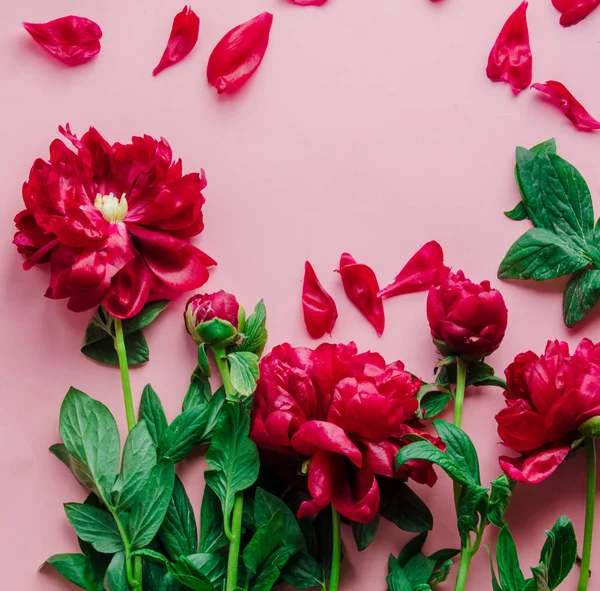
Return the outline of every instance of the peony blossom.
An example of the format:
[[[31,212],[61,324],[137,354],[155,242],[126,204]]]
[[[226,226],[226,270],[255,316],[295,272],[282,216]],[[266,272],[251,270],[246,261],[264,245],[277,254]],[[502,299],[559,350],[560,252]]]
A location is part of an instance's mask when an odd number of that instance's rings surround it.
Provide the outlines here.
[[[183,59],[190,53],[197,43],[199,33],[200,19],[190,7],[186,6],[174,18],[169,39],[166,47],[159,63],[153,71],[154,76]]]
[[[337,308],[333,299],[326,291],[320,283],[310,262],[306,261],[302,295],[302,303],[304,320],[309,334],[313,338],[317,339],[323,337],[325,333],[331,334],[338,316]]]
[[[46,262],[50,262],[50,284],[45,296],[54,299],[68,298],[68,308],[74,311],[83,311],[103,304],[111,315],[120,318],[128,318],[138,313],[149,300],[167,296],[172,292],[196,289],[208,281],[208,267],[216,264],[214,260],[187,241],[203,230],[202,208],[204,201],[202,191],[206,185],[204,174],[192,173],[183,175],[181,160],[173,161],[171,149],[165,139],[157,140],[149,136],[134,137],[129,144],[109,144],[93,127],[78,140],[68,127],[60,131],[76,146],[73,152],[58,138],[51,143],[49,161],[37,159],[23,188],[24,210],[15,217],[17,232],[13,241],[25,258],[24,269]]]
[[[404,435],[416,432],[440,445],[439,440],[434,440],[408,426],[418,406],[416,396],[421,381],[405,371],[402,362],[387,364],[379,354],[370,352],[358,354],[355,344],[336,345],[325,343],[316,349],[294,348],[287,344],[278,346],[260,362],[260,377],[255,396],[252,419],[251,436],[260,448],[283,456],[308,476],[307,487],[312,498],[304,502],[299,509],[299,517],[315,514],[331,504],[344,516],[356,522],[369,523],[378,512],[380,499],[379,485],[376,477],[409,478],[431,486],[437,481],[432,466],[426,462],[410,462],[396,472],[394,463],[397,452],[406,442],[402,440]]]
[[[240,306],[235,296],[222,290],[212,294],[199,294],[190,298],[185,307],[184,316],[187,331],[198,344],[207,341],[206,337],[209,332],[213,336],[228,339],[237,334],[239,327]]]
[[[571,356],[567,342],[548,342],[544,354],[539,356],[531,351],[519,354],[505,371],[507,381],[506,406],[496,417],[499,435],[504,445],[522,455],[516,458],[504,456],[500,458],[501,468],[515,481],[527,483],[538,483],[549,477],[567,457],[574,442],[581,436],[577,430],[589,419],[600,416],[600,345],[584,338]]]
[[[504,336],[507,325],[508,313],[503,297],[499,291],[491,288],[489,281],[484,281],[477,285],[466,278],[461,270],[452,275],[438,287],[431,287],[427,298],[427,315],[433,339],[443,343],[456,354],[482,357],[490,354],[498,348]]]

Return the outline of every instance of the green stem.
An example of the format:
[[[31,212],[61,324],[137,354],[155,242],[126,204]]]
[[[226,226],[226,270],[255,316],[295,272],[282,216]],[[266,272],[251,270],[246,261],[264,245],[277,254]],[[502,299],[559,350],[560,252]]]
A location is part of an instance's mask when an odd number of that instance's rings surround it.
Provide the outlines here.
[[[228,561],[226,591],[233,591],[237,586],[238,569],[241,540],[241,534],[243,510],[243,491],[236,494],[232,515],[232,524],[230,530],[231,534]]]
[[[454,425],[462,429],[462,422],[466,383],[467,370],[466,365],[460,356],[457,357],[456,366],[457,379],[454,395]],[[456,509],[458,506],[462,489],[460,484],[454,481],[453,486],[455,503]]]
[[[597,477],[596,472],[596,450],[595,439],[591,438],[586,438],[585,444],[587,459],[587,489],[584,539],[581,568],[578,591],[587,591],[588,587],[591,558],[593,531],[594,523],[595,504],[596,482]]]
[[[237,398],[235,389],[232,383],[230,374],[229,363],[227,359],[226,349],[223,347],[211,347],[216,363],[218,369],[223,383],[223,387],[225,391],[226,397],[229,400],[233,400]]]
[[[478,532],[477,533],[476,539],[470,551],[473,557],[479,550],[481,546],[484,532],[489,522],[487,519],[484,519],[481,524]]]
[[[142,564],[140,556],[134,558],[134,563],[132,568],[132,561],[130,556],[131,552],[131,544],[129,538],[117,513],[109,506],[107,506],[115,521],[124,545],[126,571],[127,581],[134,591],[142,591]]]
[[[467,580],[472,558],[473,557],[473,553],[470,547],[470,539],[466,546],[461,549],[459,568],[455,587],[455,591],[464,591],[466,587]]]
[[[329,591],[338,591],[339,582],[341,555],[341,532],[340,517],[338,511],[331,505],[332,513],[332,560],[329,587]]]

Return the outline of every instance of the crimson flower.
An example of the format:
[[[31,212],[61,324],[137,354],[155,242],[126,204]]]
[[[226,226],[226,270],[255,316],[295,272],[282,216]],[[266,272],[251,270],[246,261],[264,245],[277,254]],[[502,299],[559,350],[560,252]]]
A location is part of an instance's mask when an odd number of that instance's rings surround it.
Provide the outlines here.
[[[501,456],[500,461],[501,468],[514,480],[526,483],[538,483],[549,477],[567,457],[574,442],[581,436],[578,431],[584,422],[600,415],[600,345],[584,338],[577,348],[574,354],[570,356],[567,342],[548,341],[544,354],[540,356],[531,351],[519,354],[505,371],[507,381],[506,406],[496,417],[499,436],[507,447],[522,454],[516,458]]]
[[[297,516],[314,515],[331,504],[344,516],[354,521],[366,523],[372,521],[379,509],[380,493],[376,476],[414,480],[432,486],[437,479],[430,463],[418,461],[409,463],[396,472],[394,464],[397,453],[404,444],[403,435],[416,432],[406,424],[413,419],[418,405],[415,397],[421,382],[405,370],[400,361],[388,365],[379,354],[369,352],[358,354],[355,344],[337,345],[325,343],[316,349],[294,348],[287,344],[278,346],[260,362],[260,374],[253,408],[251,436],[260,448],[282,455],[302,469],[308,472],[308,490],[312,498],[302,503]]]
[[[183,175],[181,160],[173,162],[171,149],[165,139],[157,140],[149,136],[134,137],[129,144],[109,144],[93,127],[78,140],[68,127],[59,131],[75,145],[75,153],[58,138],[51,143],[49,162],[37,158],[23,187],[25,209],[14,218],[18,230],[13,239],[20,253],[26,256],[24,269],[50,262],[50,284],[45,296],[54,299],[68,298],[68,308],[74,311],[83,311],[101,304],[115,317],[127,318],[137,314],[148,300],[168,296],[174,291],[184,291],[198,288],[208,280],[207,267],[217,263],[186,240],[203,230],[202,208],[204,198],[201,192],[207,184],[203,172]]]
[[[187,331],[198,344],[205,342],[230,338],[237,334],[239,322],[240,306],[235,296],[222,290],[212,294],[199,294],[190,298],[186,305],[184,316]]]
[[[503,297],[499,291],[491,288],[489,281],[484,281],[479,284],[474,283],[465,277],[462,270],[449,276],[439,287],[431,287],[427,298],[427,314],[433,339],[445,344],[456,354],[476,356],[487,356],[498,348],[504,336],[507,325],[508,313]]]

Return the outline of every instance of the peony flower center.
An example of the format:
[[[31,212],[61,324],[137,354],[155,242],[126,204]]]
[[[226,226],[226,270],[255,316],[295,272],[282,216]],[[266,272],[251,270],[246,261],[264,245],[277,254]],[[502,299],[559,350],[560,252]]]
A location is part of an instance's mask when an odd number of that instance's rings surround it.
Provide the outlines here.
[[[95,206],[100,212],[105,220],[110,223],[122,223],[124,220],[128,212],[128,203],[124,192],[119,200],[112,192],[108,195],[102,195],[98,193],[94,201]]]

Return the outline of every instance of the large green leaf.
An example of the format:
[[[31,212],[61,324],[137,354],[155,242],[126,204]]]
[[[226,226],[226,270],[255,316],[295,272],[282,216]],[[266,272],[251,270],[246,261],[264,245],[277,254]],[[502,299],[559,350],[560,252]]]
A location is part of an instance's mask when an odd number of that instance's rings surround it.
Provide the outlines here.
[[[161,438],[158,448],[158,455],[162,458],[169,458],[176,463],[184,459],[194,446],[204,441],[205,434],[207,429],[211,411],[210,404],[206,404],[192,407],[176,417]]]
[[[88,490],[96,492],[96,485],[87,465],[77,460],[69,454],[64,444],[55,444],[48,449],[69,468],[78,481]]]
[[[259,466],[258,452],[255,443],[249,438],[250,422],[248,414],[242,405],[235,403],[227,403],[222,410],[218,426],[214,432],[211,445],[206,460],[210,470],[205,473],[206,484],[211,487],[221,501],[225,522],[229,521],[236,493],[243,491],[255,483],[258,476]]]
[[[200,551],[205,553],[216,552],[225,546],[227,546],[229,542],[225,534],[223,523],[223,513],[219,499],[214,491],[208,486],[206,486],[204,492],[201,508],[201,524]]]
[[[69,503],[64,505],[65,512],[78,537],[83,540],[90,543],[98,551],[104,553],[114,553],[123,550],[123,543],[116,522],[110,513],[99,508],[84,504],[73,503]]]
[[[435,420],[434,426],[439,436],[446,445],[446,452],[452,459],[454,463],[463,472],[470,476],[469,481],[479,485],[481,483],[480,478],[479,462],[476,450],[471,440],[465,432],[452,424],[442,420]]]
[[[264,350],[267,341],[266,320],[266,309],[262,299],[256,306],[253,314],[249,316],[246,320],[243,339],[241,343],[236,346],[236,350],[252,352],[260,358]]]
[[[526,582],[520,567],[516,547],[512,536],[508,528],[505,526],[500,531],[497,542],[496,552],[498,567],[500,584],[503,590],[508,591],[524,591]]]
[[[573,274],[565,289],[563,300],[563,314],[565,324],[570,328],[574,326],[586,316],[589,311],[593,308],[600,298],[600,271],[593,269],[584,269]]]
[[[163,521],[173,493],[175,474],[175,467],[171,460],[161,459],[152,470],[144,488],[132,510],[128,521],[127,528],[132,549],[138,549],[148,545],[155,536]]]
[[[261,525],[254,534],[245,548],[243,554],[243,560],[246,567],[251,573],[255,574],[259,573],[263,564],[267,559],[278,547],[282,543],[283,527],[283,519],[280,511],[276,511],[265,525]]]
[[[198,533],[193,509],[184,487],[179,478],[175,476],[173,494],[164,519],[159,531],[160,540],[172,560],[176,560],[181,556],[195,554],[198,550]]]
[[[256,390],[256,383],[259,377],[258,356],[251,352],[245,351],[231,352],[227,357],[230,365],[231,375],[231,379],[234,389],[243,397],[249,396]]]
[[[427,584],[434,570],[436,562],[421,553],[418,553],[409,560],[403,567],[404,573],[410,582],[413,588],[419,585]]]
[[[156,300],[146,304],[140,313],[130,318],[123,321],[123,330],[125,335],[144,329],[155,320],[164,309],[169,305],[170,301],[168,300]]]
[[[379,515],[376,515],[374,519],[369,523],[364,523],[352,522],[352,528],[353,536],[359,552],[365,550],[372,542],[377,532],[379,525]]]
[[[389,573],[386,580],[387,582],[389,591],[412,591],[413,587],[401,566],[390,556],[389,565]]]
[[[488,489],[477,486],[469,486],[464,489],[458,505],[457,522],[458,529],[463,546],[466,545],[470,531],[476,531],[479,521],[478,509],[483,500],[487,498]]]
[[[409,560],[421,552],[428,535],[428,532],[423,532],[410,540],[403,548],[398,556],[397,561],[400,566],[404,567]]]
[[[199,553],[187,556],[187,559],[201,572],[205,575],[214,586],[218,589],[222,583],[226,580],[228,556],[226,552],[219,552],[215,554],[207,553]]]
[[[206,575],[198,568],[186,557],[181,557],[177,562],[168,564],[168,570],[170,575],[179,582],[194,591],[213,591],[214,587]]]
[[[155,445],[158,446],[168,426],[167,419],[160,399],[150,384],[147,384],[144,389],[142,395],[139,408],[139,421],[144,420],[150,435]]]
[[[319,587],[324,591],[326,588],[326,576],[322,566],[317,561],[314,557],[305,552],[303,552],[292,557],[286,565],[281,574],[282,580],[290,584],[296,589],[307,589],[315,587]]]
[[[210,383],[208,379],[200,369],[196,368],[191,377],[189,387],[183,402],[182,411],[185,411],[195,406],[206,404],[211,399],[212,391]]]
[[[539,228],[532,228],[520,237],[510,248],[500,265],[498,275],[499,279],[531,279],[540,281],[560,277],[582,269],[591,264],[590,258],[571,244],[551,231]]]
[[[417,533],[431,530],[433,526],[433,517],[427,506],[407,484],[397,479],[382,478],[378,480],[380,491],[380,515],[393,523],[402,530]]]
[[[291,557],[289,549],[285,547],[281,547],[270,555],[267,560],[263,563],[259,574],[252,581],[248,591],[270,591],[273,587],[280,577],[282,571]]]
[[[547,539],[541,553],[541,560],[546,566],[548,570],[548,582],[550,589],[554,589],[560,585],[566,578],[572,569],[577,557],[577,541],[573,526],[566,516],[562,516],[554,525],[551,531],[547,531]]]
[[[87,591],[103,591],[103,583],[102,579],[97,578],[91,566],[88,558],[82,554],[58,554],[48,558],[47,563],[60,573],[66,579],[81,588]]]
[[[129,591],[130,588],[127,581],[125,554],[126,552],[122,551],[115,554],[112,559],[105,575],[104,585],[107,591]]]

